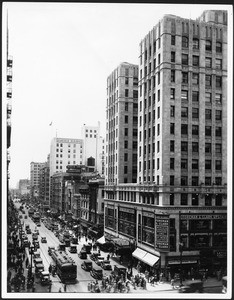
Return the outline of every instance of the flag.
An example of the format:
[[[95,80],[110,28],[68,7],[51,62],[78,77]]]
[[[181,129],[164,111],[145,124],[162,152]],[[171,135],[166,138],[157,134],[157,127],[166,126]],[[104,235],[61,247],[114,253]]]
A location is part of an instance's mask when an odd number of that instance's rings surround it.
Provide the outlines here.
[[[50,127],[52,125],[52,121],[49,125]]]

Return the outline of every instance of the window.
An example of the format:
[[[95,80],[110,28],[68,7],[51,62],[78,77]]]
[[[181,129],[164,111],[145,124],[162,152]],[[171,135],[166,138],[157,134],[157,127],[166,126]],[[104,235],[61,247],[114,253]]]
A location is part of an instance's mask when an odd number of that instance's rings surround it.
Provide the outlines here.
[[[192,135],[199,135],[199,125],[192,125]]]
[[[158,95],[158,103],[160,100],[160,90],[158,90],[157,95],[158,93],[157,97]]]
[[[157,124],[157,135],[160,135],[160,124]]]
[[[206,40],[205,45],[205,50],[207,51],[211,51],[212,49],[212,42],[210,40]]]
[[[188,48],[189,42],[189,41],[188,37],[182,36],[182,47],[184,48]]]
[[[205,126],[205,136],[211,136],[212,131],[210,130],[212,130],[211,127],[212,126]]]
[[[128,136],[128,128],[125,128],[125,136]]]
[[[216,194],[215,199],[215,206],[222,206],[222,194]]]
[[[194,170],[198,170],[198,159],[192,159],[192,169]]]
[[[221,171],[222,169],[222,161],[220,160],[216,160],[215,163],[215,170],[217,171]]]
[[[192,152],[194,153],[198,153],[199,151],[199,146],[198,142],[192,142]]]
[[[192,194],[192,205],[194,206],[198,206],[198,194]]]
[[[217,137],[221,137],[222,135],[222,127],[216,127],[215,132],[215,136]]]
[[[188,54],[182,54],[182,65],[188,65]]]
[[[194,119],[198,119],[199,117],[199,109],[198,108],[194,108],[193,106],[192,111],[192,118]]]
[[[170,151],[173,152],[174,152],[175,147],[175,143],[174,140],[171,140],[170,143]]]
[[[184,141],[181,141],[181,151],[184,152],[188,152],[188,142]]]
[[[174,204],[174,194],[170,194],[170,205],[173,206]]]
[[[161,56],[162,55],[158,54],[158,65],[160,65],[161,61]]]
[[[175,70],[171,70],[171,82],[175,82]]]
[[[187,206],[188,204],[188,194],[181,194],[181,205],[183,205]]]
[[[222,77],[220,76],[216,76],[216,88],[221,88],[222,86]]]
[[[160,107],[158,107],[157,110],[157,117],[159,120],[160,116]]]
[[[188,82],[188,72],[182,72],[182,82],[183,84],[187,84]]]
[[[199,100],[199,92],[197,91],[192,91],[192,101],[194,102],[198,102]]]
[[[212,76],[210,75],[206,75],[205,78],[205,86],[207,87],[211,87],[212,85]]]
[[[175,124],[174,123],[170,123],[170,134],[174,134],[175,132]]]
[[[212,152],[212,148],[211,143],[205,143],[205,153],[211,153]]]
[[[125,116],[125,124],[128,124],[128,116]]]
[[[222,178],[220,177],[215,177],[215,184],[218,185],[222,185]]]
[[[211,160],[205,160],[205,170],[211,170]]]
[[[128,97],[128,89],[125,89],[125,97]]]
[[[215,113],[215,120],[221,121],[222,119],[222,111],[220,110],[216,110]]]
[[[216,104],[222,104],[222,94],[216,94],[215,96],[215,100]]]
[[[188,134],[188,125],[186,124],[181,124],[181,134],[186,135]]]
[[[160,161],[158,157],[157,159],[157,169],[161,168],[160,167]]]
[[[129,80],[128,77],[125,77],[125,85],[128,85],[129,84]]]
[[[193,49],[199,49],[199,40],[197,39],[193,39]]]
[[[170,169],[174,170],[174,158],[170,158]]]
[[[173,186],[174,184],[174,176],[172,174],[170,177],[170,185]]]
[[[170,111],[170,116],[173,117],[175,116],[175,106],[172,106],[171,104]]]
[[[186,171],[188,167],[188,163],[187,159],[181,159],[181,169],[186,169]]]
[[[205,120],[211,120],[212,118],[212,110],[210,109],[205,109]]]
[[[218,53],[222,53],[222,43],[220,42],[216,42],[216,52]]]
[[[125,106],[125,111],[128,111],[128,103],[126,101]]]
[[[212,66],[212,58],[208,57],[206,57],[205,60],[205,67],[207,68],[211,68]]]
[[[211,99],[212,95],[211,93],[205,93],[205,102],[207,103],[211,103]]]
[[[176,89],[172,88],[170,90],[170,98],[171,100],[175,100],[175,90]]]
[[[160,72],[156,73],[158,74],[158,86],[160,83]]]
[[[171,45],[175,45],[175,39],[176,39],[175,35],[171,35]]]
[[[217,154],[221,154],[222,152],[222,144],[217,144],[216,142],[215,147],[215,153]]]
[[[174,64],[175,60],[175,52],[173,52],[175,51],[171,52],[171,62],[173,62]]]
[[[128,166],[124,166],[124,174],[127,174],[128,172]]]
[[[193,56],[193,66],[199,66],[199,56]]]
[[[186,90],[182,90],[181,93],[181,100],[184,101],[188,101],[188,91]]]
[[[187,176],[181,176],[181,186],[187,186],[188,180]]]
[[[188,107],[181,107],[181,117],[186,118],[188,118]]]
[[[199,184],[199,180],[198,176],[192,176],[192,186],[198,186]]]
[[[194,85],[198,85],[199,83],[199,74],[197,73],[193,73],[192,76],[192,84]]]
[[[128,161],[128,153],[124,153],[124,160],[125,162]]]
[[[222,59],[216,59],[216,69],[217,69],[221,70],[222,68]]]
[[[160,141],[157,141],[157,151],[159,154],[160,150]]]
[[[205,185],[210,186],[211,186],[211,177],[205,177]]]

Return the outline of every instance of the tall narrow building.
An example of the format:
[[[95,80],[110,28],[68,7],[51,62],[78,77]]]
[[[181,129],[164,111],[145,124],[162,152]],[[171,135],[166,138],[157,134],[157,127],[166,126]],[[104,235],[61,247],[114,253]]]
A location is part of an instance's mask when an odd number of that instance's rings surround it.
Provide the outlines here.
[[[107,88],[106,125],[106,159],[105,184],[133,183],[137,181],[137,145],[138,103],[138,66],[124,62],[120,64],[109,76],[107,79]]]
[[[40,177],[40,171],[45,165],[45,163],[35,162],[31,162],[30,165],[30,181],[31,193],[31,197],[33,197],[38,198],[39,196]]]

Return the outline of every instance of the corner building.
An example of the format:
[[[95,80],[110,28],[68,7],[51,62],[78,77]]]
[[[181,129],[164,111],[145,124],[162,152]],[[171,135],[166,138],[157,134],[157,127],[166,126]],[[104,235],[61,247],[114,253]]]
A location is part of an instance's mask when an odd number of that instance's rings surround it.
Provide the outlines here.
[[[165,274],[170,271],[172,275],[181,269],[186,274],[205,268],[211,273],[222,270],[225,274],[227,250],[227,11],[205,11],[197,20],[186,19],[171,15],[165,15],[140,43],[138,131],[138,177],[137,184],[120,184],[106,187],[105,216],[105,228],[106,236],[113,236],[134,241],[136,250],[132,253],[134,260],[141,262],[144,269],[148,268],[152,271],[164,270]]]

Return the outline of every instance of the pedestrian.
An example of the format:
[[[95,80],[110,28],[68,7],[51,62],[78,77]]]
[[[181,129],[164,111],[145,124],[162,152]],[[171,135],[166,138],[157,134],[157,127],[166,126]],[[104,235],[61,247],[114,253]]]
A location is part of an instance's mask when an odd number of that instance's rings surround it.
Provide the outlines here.
[[[66,292],[67,288],[67,286],[68,285],[64,284],[64,292]]]
[[[110,258],[110,254],[107,255],[107,260],[111,259]]]
[[[58,292],[61,293],[62,291],[61,287],[60,287]]]

